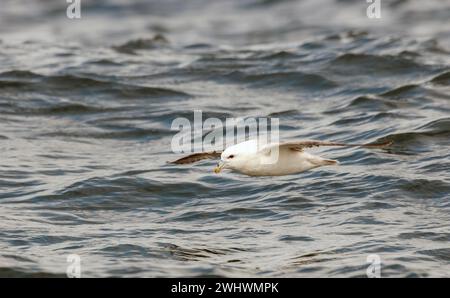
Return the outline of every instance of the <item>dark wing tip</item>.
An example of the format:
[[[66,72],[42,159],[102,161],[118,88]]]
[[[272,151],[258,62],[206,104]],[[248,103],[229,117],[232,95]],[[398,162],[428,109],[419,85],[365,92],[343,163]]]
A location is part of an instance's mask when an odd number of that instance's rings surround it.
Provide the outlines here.
[[[214,159],[218,157],[220,157],[221,152],[218,152],[214,151],[212,152],[207,152],[195,153],[181,158],[174,161],[169,162],[167,163],[174,164],[188,164],[196,162],[201,160],[208,159]]]

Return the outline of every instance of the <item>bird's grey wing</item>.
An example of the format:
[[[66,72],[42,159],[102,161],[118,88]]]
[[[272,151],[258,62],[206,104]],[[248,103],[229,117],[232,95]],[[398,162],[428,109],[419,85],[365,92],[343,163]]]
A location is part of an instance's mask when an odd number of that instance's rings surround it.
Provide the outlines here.
[[[178,164],[188,164],[196,162],[201,160],[208,159],[215,159],[220,158],[221,154],[221,152],[215,151],[211,152],[207,152],[195,153],[171,162],[169,163]]]
[[[325,146],[330,146],[353,147],[377,148],[383,148],[388,146],[392,144],[392,141],[388,141],[380,143],[364,144],[356,144],[346,143],[332,142],[313,140],[305,140],[303,141],[294,141],[274,144],[270,144],[264,147],[262,150],[269,151],[277,147],[281,150],[282,149],[288,149],[296,151],[301,151],[307,148]]]

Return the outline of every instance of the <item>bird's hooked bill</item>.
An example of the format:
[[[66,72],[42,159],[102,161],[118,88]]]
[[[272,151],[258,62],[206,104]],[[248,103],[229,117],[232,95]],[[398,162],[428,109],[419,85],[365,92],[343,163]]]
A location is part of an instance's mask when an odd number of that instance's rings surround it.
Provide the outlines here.
[[[222,162],[222,164],[220,161],[214,169],[214,173],[218,174],[219,173],[220,173],[225,164],[225,163]]]

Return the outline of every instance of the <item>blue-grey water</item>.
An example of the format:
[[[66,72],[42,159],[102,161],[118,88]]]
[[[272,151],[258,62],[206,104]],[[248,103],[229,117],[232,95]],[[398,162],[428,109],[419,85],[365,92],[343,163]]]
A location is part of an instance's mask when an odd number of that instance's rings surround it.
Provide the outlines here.
[[[82,277],[188,277],[211,276],[240,277],[365,277],[369,254],[381,257],[381,277],[450,277],[450,1],[381,1],[381,20],[366,17],[366,0],[305,1],[245,0],[81,1],[81,19],[66,18],[66,1],[1,0],[0,21],[0,276],[65,276],[70,253],[80,255]],[[339,167],[326,167],[291,176],[256,178],[226,171],[217,176],[212,172],[215,162],[208,161],[191,166],[176,166],[165,163],[181,156],[171,151],[172,121],[179,116],[192,119],[194,110],[203,110],[203,117],[272,117],[280,119],[280,139],[316,139],[349,142],[372,142],[389,139],[395,143],[388,149],[314,149],[315,153],[341,161]]]

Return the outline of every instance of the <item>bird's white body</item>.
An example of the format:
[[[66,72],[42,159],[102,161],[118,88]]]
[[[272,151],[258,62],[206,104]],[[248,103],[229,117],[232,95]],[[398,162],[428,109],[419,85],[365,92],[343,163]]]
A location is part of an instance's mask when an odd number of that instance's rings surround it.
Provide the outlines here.
[[[302,150],[293,150],[289,148],[279,146],[279,144],[270,144],[258,146],[257,140],[250,140],[228,147],[221,155],[221,159],[223,163],[221,167],[229,168],[238,172],[251,176],[276,176],[293,174],[298,173],[322,166],[327,165],[333,165],[339,162],[327,159],[307,153]]]

